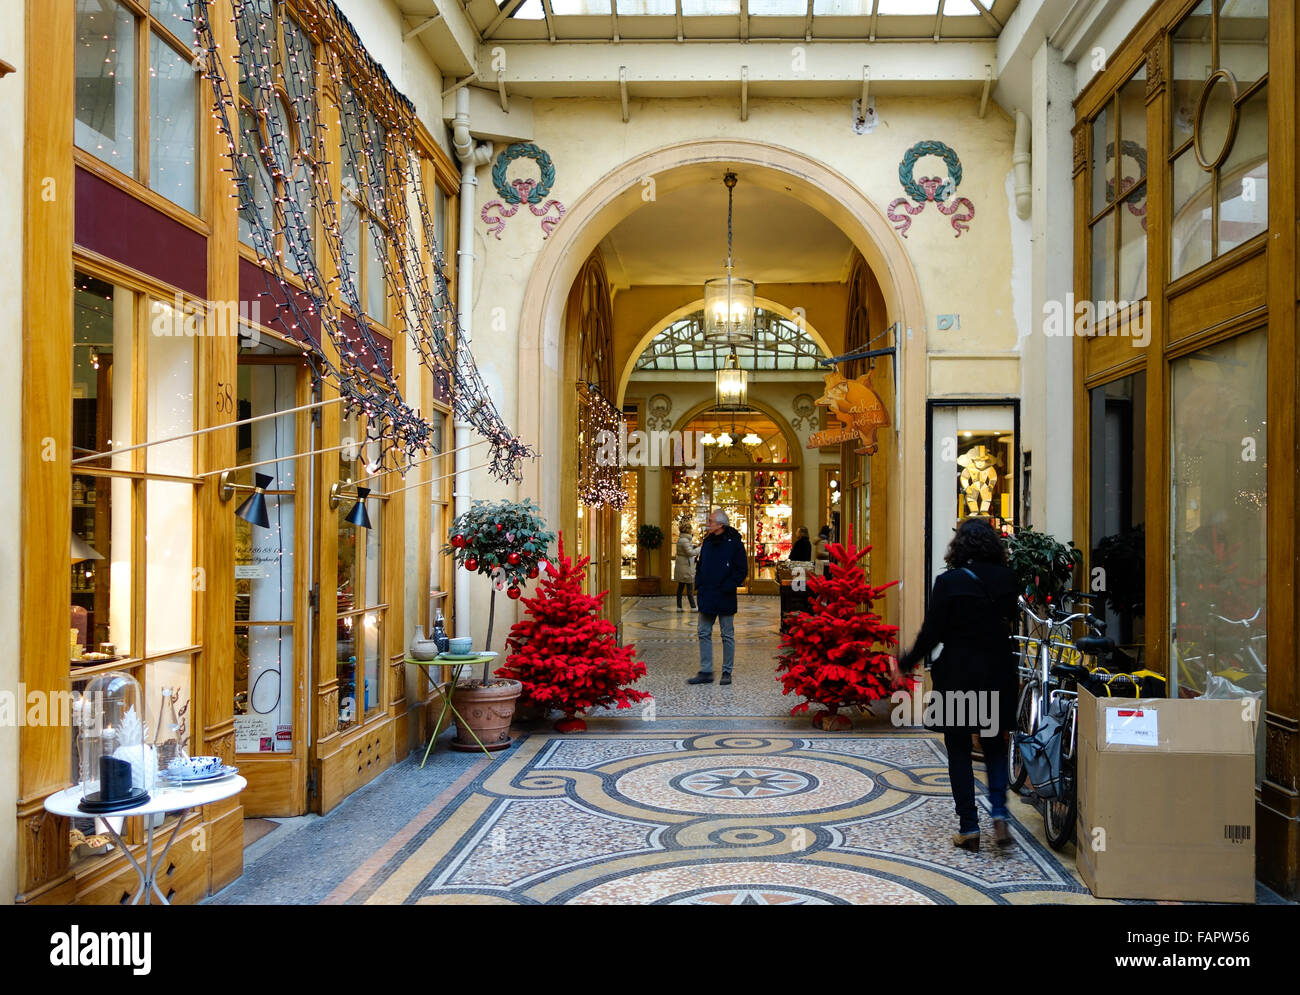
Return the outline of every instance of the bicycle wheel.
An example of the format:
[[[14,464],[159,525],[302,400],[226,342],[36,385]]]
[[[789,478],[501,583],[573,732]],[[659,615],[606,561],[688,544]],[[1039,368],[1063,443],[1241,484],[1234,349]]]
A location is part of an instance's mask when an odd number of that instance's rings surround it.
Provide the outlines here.
[[[1073,760],[1062,760],[1061,796],[1047,801],[1044,810],[1044,823],[1047,842],[1054,850],[1061,851],[1070,843],[1074,841],[1077,815],[1077,786]]]
[[[1036,721],[1037,681],[1028,681],[1021,690],[1017,705],[1015,727],[1008,743],[1008,786],[1011,791],[1018,793],[1026,781],[1027,773],[1022,761],[1015,739],[1015,732],[1031,734]]]

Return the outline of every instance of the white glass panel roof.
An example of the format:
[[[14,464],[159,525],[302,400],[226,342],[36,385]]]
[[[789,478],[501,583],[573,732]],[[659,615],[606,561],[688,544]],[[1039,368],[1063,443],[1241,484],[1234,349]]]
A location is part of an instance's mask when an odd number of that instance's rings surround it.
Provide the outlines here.
[[[567,15],[609,15],[611,11],[610,0],[551,0],[552,13],[558,16]]]
[[[682,0],[682,12],[684,16],[737,16],[739,12],[739,0]]]
[[[799,326],[780,315],[755,308],[755,342],[736,346],[738,367],[749,370],[778,370],[825,371],[816,361],[824,356],[815,341]],[[729,346],[708,344],[703,341],[703,312],[700,311],[672,323],[657,334],[646,347],[635,366],[635,371],[713,371],[725,366],[731,350]]]
[[[512,16],[517,19],[524,20],[539,20],[544,19],[544,11],[541,0],[524,0],[524,3],[516,10]]]
[[[634,16],[675,15],[676,9],[675,0],[617,0],[617,9],[620,16]]]
[[[807,7],[806,0],[749,0],[748,9],[751,16],[761,16],[802,17],[806,15]]]
[[[879,0],[877,13],[881,15],[899,14],[912,15],[936,15],[939,5],[938,0]]]
[[[874,0],[814,0],[814,16],[867,16],[871,14]]]

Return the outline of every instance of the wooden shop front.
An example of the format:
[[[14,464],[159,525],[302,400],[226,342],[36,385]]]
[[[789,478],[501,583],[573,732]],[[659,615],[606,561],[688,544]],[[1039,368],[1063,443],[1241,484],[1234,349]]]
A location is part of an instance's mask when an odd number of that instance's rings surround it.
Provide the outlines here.
[[[231,196],[230,162],[205,77],[193,70],[190,27],[140,0],[110,0],[89,13],[73,0],[52,0],[26,22],[26,51],[40,54],[40,85],[29,87],[26,115],[22,566],[20,678],[30,691],[75,692],[97,673],[123,669],[142,683],[151,724],[173,711],[191,754],[216,754],[239,767],[249,786],[240,796],[191,814],[169,856],[164,892],[184,903],[219,890],[242,873],[243,817],[326,812],[399,759],[426,733],[425,693],[402,664],[409,628],[452,613],[441,543],[449,516],[451,457],[434,455],[407,473],[373,472],[377,454],[362,416],[344,419],[336,386],[314,375],[274,293],[304,294],[302,279],[268,280],[254,231]],[[20,730],[18,819],[19,902],[116,904],[135,884],[124,856],[104,847],[93,821],[47,816],[43,799],[77,780],[75,729],[47,723]],[[362,252],[354,279],[383,358],[432,426],[434,454],[452,446],[448,387],[409,357],[404,316],[385,292],[380,257]],[[331,75],[323,70],[299,75],[293,103],[320,123],[335,199],[355,202],[355,224],[377,252],[396,253],[342,172],[340,148],[349,124]],[[416,128],[414,152],[440,238],[452,230],[459,171],[426,131]],[[282,62],[323,64],[323,40],[303,27],[314,0],[270,2]],[[212,4],[212,33],[223,52],[239,51],[229,0]],[[262,472],[269,527],[253,526],[234,511],[252,492]],[[349,521],[359,486],[370,487],[368,529]],[[116,60],[109,88],[94,89],[99,57]],[[322,273],[337,277],[317,218]],[[144,845],[143,826],[127,825],[123,836],[136,851]],[[317,330],[315,344],[328,358],[337,345]],[[335,306],[348,310],[332,278]],[[422,267],[434,253],[421,243]]]

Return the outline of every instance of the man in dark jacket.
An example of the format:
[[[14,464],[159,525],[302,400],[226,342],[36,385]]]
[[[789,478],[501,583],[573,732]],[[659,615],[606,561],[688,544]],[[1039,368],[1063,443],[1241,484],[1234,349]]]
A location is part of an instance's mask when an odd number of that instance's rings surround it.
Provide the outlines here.
[[[736,589],[746,581],[748,570],[747,554],[739,532],[730,526],[727,513],[716,508],[709,517],[709,527],[701,543],[695,574],[695,588],[699,609],[697,630],[700,646],[700,672],[688,681],[690,685],[713,683],[712,632],[715,619],[719,624],[723,648],[723,670],[720,685],[731,685],[734,660],[734,616],[737,610]]]

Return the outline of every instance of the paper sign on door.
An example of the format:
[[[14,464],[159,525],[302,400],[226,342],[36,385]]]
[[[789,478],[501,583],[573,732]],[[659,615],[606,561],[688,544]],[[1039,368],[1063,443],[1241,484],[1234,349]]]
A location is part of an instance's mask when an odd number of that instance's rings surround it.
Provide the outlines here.
[[[1106,708],[1106,744],[1146,746],[1154,747],[1158,745],[1158,714],[1156,710],[1147,708]]]

